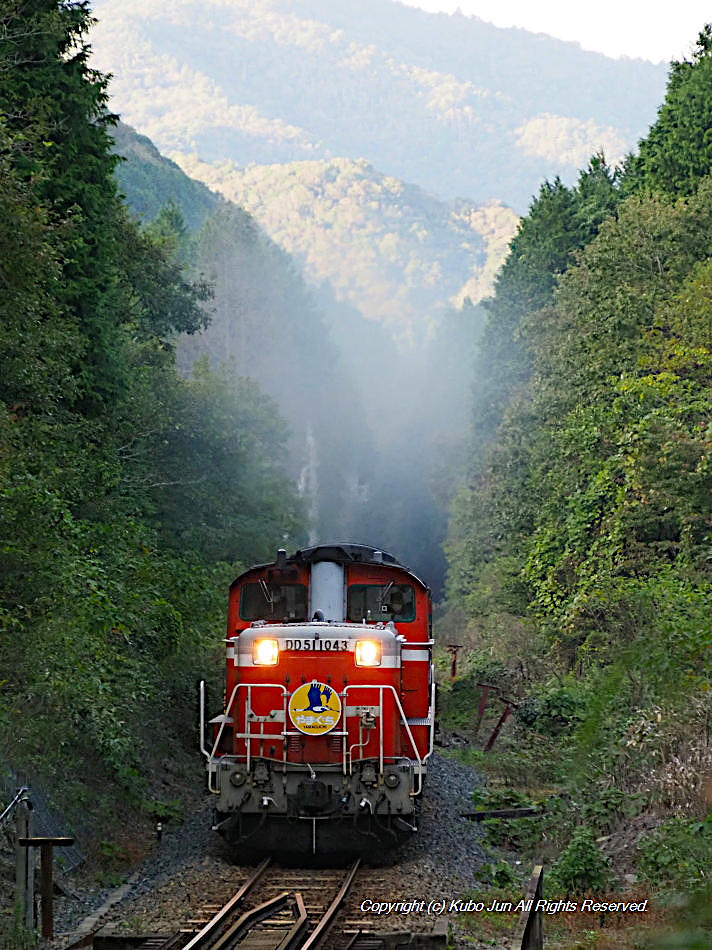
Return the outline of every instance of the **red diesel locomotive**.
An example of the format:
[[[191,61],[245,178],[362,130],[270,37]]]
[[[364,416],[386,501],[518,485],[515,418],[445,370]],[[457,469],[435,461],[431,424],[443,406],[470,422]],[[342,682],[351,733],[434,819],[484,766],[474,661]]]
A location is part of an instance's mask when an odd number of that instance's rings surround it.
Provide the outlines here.
[[[361,544],[332,544],[297,551],[291,558],[281,549],[275,562],[250,568],[232,583],[229,594],[225,711],[211,720],[210,741],[201,748],[207,760],[208,787],[217,797],[214,829],[242,850],[343,851],[373,849],[374,842],[395,844],[416,830],[416,809],[433,746],[434,690],[432,655],[432,603],[429,588],[390,554]],[[204,700],[201,685],[201,735],[205,737]]]

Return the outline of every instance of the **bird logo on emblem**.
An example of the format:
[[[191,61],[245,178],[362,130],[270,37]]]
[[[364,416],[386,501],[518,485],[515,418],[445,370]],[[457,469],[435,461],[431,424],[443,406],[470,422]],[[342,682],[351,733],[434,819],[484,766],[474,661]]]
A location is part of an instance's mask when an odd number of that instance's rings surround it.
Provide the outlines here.
[[[307,696],[308,706],[299,711],[309,711],[317,713],[321,713],[329,709],[329,701],[332,694],[332,689],[328,686],[312,681]]]

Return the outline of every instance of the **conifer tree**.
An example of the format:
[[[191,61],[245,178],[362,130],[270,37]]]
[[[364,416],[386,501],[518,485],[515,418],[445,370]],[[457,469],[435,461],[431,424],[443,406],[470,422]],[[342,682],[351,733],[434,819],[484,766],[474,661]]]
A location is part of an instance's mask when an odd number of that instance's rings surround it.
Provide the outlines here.
[[[698,37],[696,48],[690,60],[674,61],[671,66],[666,97],[658,112],[658,118],[647,135],[640,143],[638,154],[629,158],[624,179],[625,190],[629,193],[643,189],[659,190],[673,195],[690,195],[695,191],[701,179],[712,173],[712,41],[712,25],[707,24]]]

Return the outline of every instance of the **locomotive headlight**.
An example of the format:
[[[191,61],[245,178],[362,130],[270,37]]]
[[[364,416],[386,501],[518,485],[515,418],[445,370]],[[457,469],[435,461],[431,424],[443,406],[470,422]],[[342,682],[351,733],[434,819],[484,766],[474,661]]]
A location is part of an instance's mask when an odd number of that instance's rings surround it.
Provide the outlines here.
[[[365,640],[357,640],[355,646],[355,662],[357,666],[379,666],[381,662],[381,645],[379,641]]]
[[[277,639],[262,639],[255,641],[253,648],[253,665],[270,666],[277,664],[279,656],[279,644]]]

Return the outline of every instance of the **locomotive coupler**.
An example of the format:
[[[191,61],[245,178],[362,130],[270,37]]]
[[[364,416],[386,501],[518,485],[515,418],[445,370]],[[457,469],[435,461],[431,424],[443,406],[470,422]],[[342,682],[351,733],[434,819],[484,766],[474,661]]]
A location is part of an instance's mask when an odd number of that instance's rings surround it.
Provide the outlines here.
[[[259,761],[254,765],[253,780],[255,785],[266,785],[269,781],[270,777],[269,768],[266,762]]]

